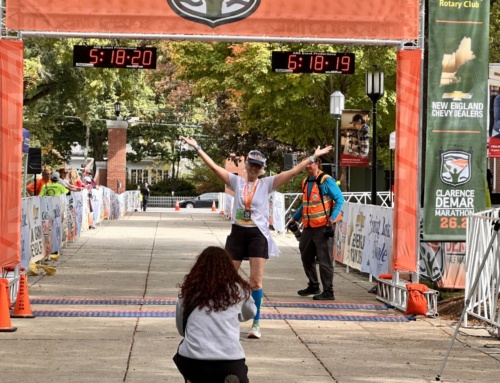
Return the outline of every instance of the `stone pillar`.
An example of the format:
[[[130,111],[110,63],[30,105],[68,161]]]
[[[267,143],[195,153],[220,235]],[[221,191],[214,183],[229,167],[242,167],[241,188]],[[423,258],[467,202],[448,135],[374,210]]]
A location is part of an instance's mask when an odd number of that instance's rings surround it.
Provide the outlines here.
[[[127,132],[128,122],[121,120],[106,120],[106,124],[108,129],[108,151],[107,174],[107,187],[117,193],[121,193],[125,191],[126,183],[126,154]]]

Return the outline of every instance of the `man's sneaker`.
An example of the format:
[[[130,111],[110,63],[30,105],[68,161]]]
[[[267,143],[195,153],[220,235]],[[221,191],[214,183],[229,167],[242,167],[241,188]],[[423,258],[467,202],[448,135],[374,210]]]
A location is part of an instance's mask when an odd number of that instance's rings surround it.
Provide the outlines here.
[[[261,337],[261,333],[259,325],[253,324],[251,329],[248,335],[248,338],[255,339],[260,339]]]
[[[333,292],[329,292],[323,291],[322,293],[314,296],[313,299],[316,300],[335,300],[335,298]]]
[[[296,293],[301,296],[306,296],[320,293],[320,291],[319,287],[314,287],[308,286],[306,289],[300,290]]]

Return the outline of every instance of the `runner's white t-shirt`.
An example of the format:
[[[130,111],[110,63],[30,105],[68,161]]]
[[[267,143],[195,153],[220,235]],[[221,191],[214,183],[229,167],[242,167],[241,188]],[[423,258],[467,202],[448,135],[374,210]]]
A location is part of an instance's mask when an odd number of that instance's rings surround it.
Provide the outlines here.
[[[269,229],[269,195],[273,190],[274,176],[270,176],[259,179],[252,201],[250,210],[251,212],[251,219],[254,225],[240,225],[246,227],[257,226],[268,241],[269,256],[275,256],[279,255],[279,249],[271,237]],[[240,224],[236,221],[236,214],[238,209],[245,210],[244,199],[244,193],[247,183],[247,179],[231,173],[229,174],[230,188],[234,193],[234,202],[232,216],[232,223],[238,225]],[[251,191],[254,184],[250,183],[247,188]]]

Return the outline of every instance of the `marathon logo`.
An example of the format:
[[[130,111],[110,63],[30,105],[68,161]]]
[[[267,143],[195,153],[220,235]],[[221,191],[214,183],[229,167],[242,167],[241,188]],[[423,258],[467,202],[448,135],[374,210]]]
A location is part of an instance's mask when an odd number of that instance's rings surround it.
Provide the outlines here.
[[[465,184],[471,179],[470,165],[471,163],[471,154],[463,151],[448,151],[441,153],[441,165],[440,178],[443,183],[454,187]]]
[[[242,20],[248,17],[256,11],[260,5],[261,0],[167,0],[167,3],[174,12],[181,17],[197,23],[200,23],[214,28],[220,25],[228,24]]]

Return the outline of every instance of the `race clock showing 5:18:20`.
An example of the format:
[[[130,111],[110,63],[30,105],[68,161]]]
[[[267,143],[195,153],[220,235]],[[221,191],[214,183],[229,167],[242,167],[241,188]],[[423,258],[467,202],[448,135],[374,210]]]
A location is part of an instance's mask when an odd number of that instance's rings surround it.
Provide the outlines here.
[[[354,53],[324,53],[302,52],[291,52],[273,51],[271,59],[273,72],[288,73],[312,73],[335,74],[353,74],[355,69],[355,57]]]
[[[157,56],[155,47],[128,47],[94,46],[89,46],[75,45],[73,52],[73,66],[78,67],[109,68],[145,69],[156,69],[156,62]]]

